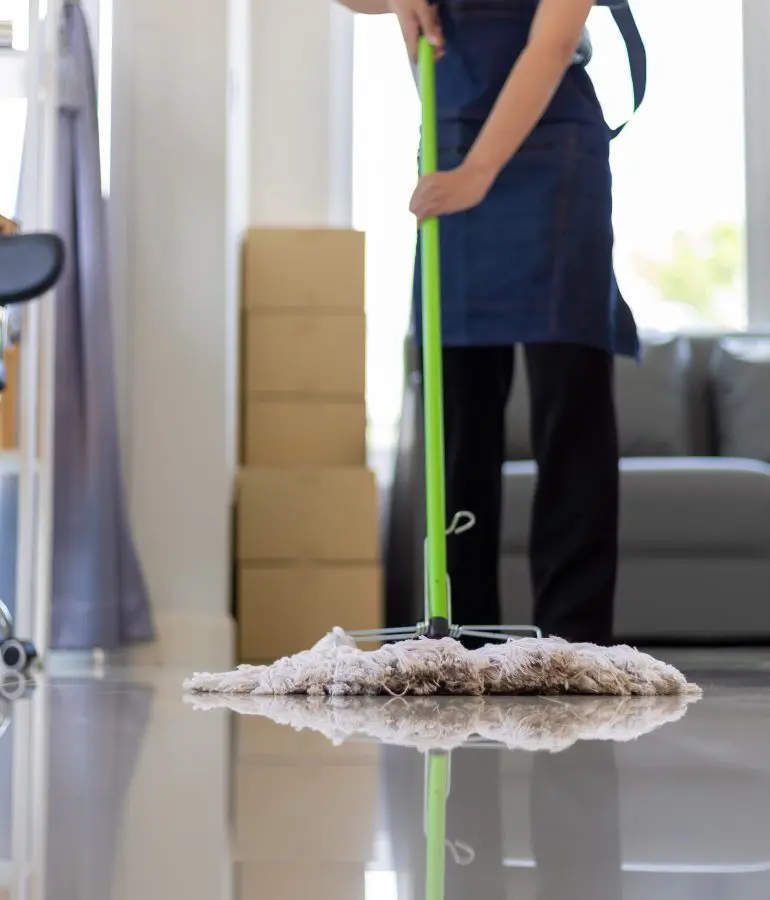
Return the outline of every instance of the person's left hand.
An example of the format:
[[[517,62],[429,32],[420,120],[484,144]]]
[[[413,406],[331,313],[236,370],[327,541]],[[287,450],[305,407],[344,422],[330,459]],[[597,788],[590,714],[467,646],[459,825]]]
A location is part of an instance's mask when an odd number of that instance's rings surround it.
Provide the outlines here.
[[[484,199],[492,183],[487,174],[464,163],[451,170],[434,173],[421,177],[411,199],[410,210],[416,217],[419,224],[428,218],[460,212],[476,206]]]

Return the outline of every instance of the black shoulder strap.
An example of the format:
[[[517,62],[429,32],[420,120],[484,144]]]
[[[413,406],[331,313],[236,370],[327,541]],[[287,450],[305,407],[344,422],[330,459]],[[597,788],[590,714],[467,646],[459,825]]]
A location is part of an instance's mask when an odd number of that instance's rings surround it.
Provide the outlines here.
[[[611,12],[625,43],[628,55],[631,75],[634,99],[634,113],[638,110],[645,96],[647,81],[647,57],[644,43],[630,7],[625,3],[619,6],[611,6]],[[626,127],[627,122],[612,130],[611,135],[613,139]]]

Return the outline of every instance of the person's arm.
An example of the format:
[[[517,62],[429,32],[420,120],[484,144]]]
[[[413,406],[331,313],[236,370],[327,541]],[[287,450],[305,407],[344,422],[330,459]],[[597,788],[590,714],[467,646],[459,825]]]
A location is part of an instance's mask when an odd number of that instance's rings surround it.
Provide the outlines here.
[[[343,5],[355,13],[374,15],[394,13],[398,18],[409,56],[416,62],[419,36],[423,33],[432,45],[437,59],[443,54],[443,39],[437,9],[426,0],[337,0]]]
[[[491,183],[516,152],[543,115],[573,59],[594,0],[540,0],[530,33],[528,44],[517,60],[482,130],[466,158],[468,167],[479,172]]]

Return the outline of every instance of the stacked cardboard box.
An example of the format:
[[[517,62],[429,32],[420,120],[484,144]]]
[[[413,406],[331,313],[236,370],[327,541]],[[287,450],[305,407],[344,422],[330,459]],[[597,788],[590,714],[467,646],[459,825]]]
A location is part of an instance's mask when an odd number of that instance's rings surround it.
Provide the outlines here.
[[[245,304],[243,330],[244,392],[243,463],[247,466],[328,465],[366,465],[364,263],[364,240],[361,232],[334,230],[253,230],[249,233],[245,253]]]
[[[242,347],[241,469],[237,516],[237,586],[240,657],[248,661],[265,661],[306,648],[336,624],[350,629],[379,627],[381,616],[381,578],[379,558],[377,490],[373,475],[366,467],[364,241],[362,233],[345,230],[253,230],[248,235],[245,248]]]

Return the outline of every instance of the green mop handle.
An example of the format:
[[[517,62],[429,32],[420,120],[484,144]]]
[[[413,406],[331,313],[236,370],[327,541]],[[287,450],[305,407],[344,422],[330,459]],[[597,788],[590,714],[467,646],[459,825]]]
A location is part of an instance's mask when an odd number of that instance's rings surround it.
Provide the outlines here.
[[[426,900],[444,900],[446,873],[446,840],[447,806],[449,786],[450,753],[430,751],[427,758],[425,792],[426,858]]]
[[[442,340],[440,286],[439,221],[433,218],[422,222],[421,229],[423,362],[425,473],[427,537],[427,583],[429,620],[441,630],[441,625],[433,620],[445,620],[448,626],[449,613],[446,553],[446,504],[445,499]],[[422,175],[433,173],[438,169],[435,73],[433,50],[424,35],[419,42],[418,63],[422,113],[421,158],[420,170]],[[436,631],[435,626],[428,634]]]

